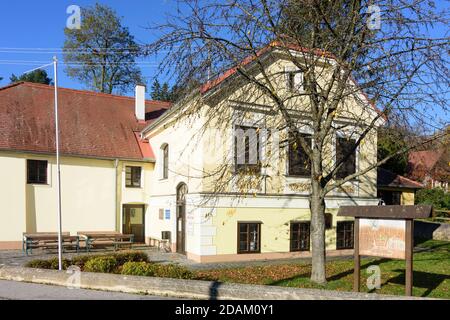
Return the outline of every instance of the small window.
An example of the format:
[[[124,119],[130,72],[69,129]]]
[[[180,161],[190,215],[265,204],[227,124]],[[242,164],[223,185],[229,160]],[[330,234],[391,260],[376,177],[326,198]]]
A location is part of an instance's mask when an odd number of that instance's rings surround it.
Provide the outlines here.
[[[290,252],[299,251],[310,251],[310,222],[292,222],[290,229]]]
[[[290,70],[286,72],[287,86],[288,90],[291,92],[297,92],[304,88],[304,84],[303,73],[300,71]]]
[[[353,243],[354,239],[354,222],[352,221],[340,221],[342,222],[337,222],[337,228],[336,230],[337,234],[336,247],[338,250],[343,249],[353,249],[354,245]]]
[[[339,137],[336,138],[336,164],[343,160],[344,161],[341,167],[337,170],[336,175],[337,178],[340,179],[344,178],[356,172],[356,147],[355,149],[356,140]]]
[[[133,188],[140,188],[141,186],[141,167],[137,167],[127,166],[126,169],[126,187]]]
[[[261,223],[257,222],[255,223],[238,223],[238,253],[259,253],[260,251],[261,227]]]
[[[47,173],[48,163],[47,161],[35,160],[27,160],[27,183],[30,184],[47,184]]]
[[[311,162],[303,147],[297,143],[295,136],[292,132],[289,136],[288,166],[288,175],[293,176],[310,177],[311,173]],[[300,134],[301,137],[303,137],[307,144],[311,145],[312,141],[311,135],[307,134]]]
[[[235,158],[235,165],[236,171],[254,173],[258,173],[261,171],[259,133],[259,129],[255,127],[237,126],[235,128],[234,146],[235,148]]]
[[[162,148],[162,179],[168,179],[169,169],[169,164],[168,166],[169,160],[169,147],[166,143]]]
[[[333,223],[333,215],[330,213],[325,213],[325,229],[327,230],[332,229]]]

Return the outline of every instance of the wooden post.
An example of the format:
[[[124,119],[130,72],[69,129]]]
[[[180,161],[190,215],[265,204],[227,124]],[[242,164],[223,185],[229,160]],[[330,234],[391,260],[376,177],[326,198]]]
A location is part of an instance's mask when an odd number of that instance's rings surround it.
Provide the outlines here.
[[[360,265],[359,244],[359,218],[355,216],[354,231],[353,229],[354,235],[354,278],[353,291],[358,292],[360,291]]]
[[[406,219],[406,243],[405,250],[406,248],[405,257],[406,264],[405,277],[405,296],[412,296],[413,278],[413,256],[414,240],[413,219]]]

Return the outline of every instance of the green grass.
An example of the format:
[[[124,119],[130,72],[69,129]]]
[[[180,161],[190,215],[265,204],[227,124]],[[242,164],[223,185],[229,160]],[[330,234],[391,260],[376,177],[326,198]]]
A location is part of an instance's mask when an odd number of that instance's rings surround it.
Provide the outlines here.
[[[313,288],[346,291],[351,291],[353,282],[353,260],[338,260],[329,262],[326,267],[328,280],[326,285],[322,286],[312,283],[309,279],[312,266],[305,264],[290,264],[263,266],[255,266],[201,271],[197,273],[199,279],[219,281],[283,286],[290,287]],[[413,295],[418,296],[450,299],[450,242],[438,241],[427,241],[416,246],[424,251],[414,253],[414,266]],[[361,259],[361,292],[374,292],[382,294],[404,295],[405,271],[405,261],[380,258],[376,259]],[[379,265],[381,272],[381,288],[369,291],[366,284],[367,278],[372,274],[367,272],[367,268],[372,265]]]

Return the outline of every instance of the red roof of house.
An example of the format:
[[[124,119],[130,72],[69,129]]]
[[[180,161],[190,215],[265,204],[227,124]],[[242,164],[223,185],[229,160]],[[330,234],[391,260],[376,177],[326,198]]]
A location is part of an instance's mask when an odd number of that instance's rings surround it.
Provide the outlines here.
[[[146,121],[138,122],[135,116],[135,102],[134,98],[63,88],[59,88],[58,96],[61,154],[67,155],[106,158],[135,159],[155,158],[148,142],[142,141],[138,134],[144,127],[156,119],[170,107],[170,103],[157,101],[146,101]],[[54,87],[40,84],[21,82],[0,89],[0,150],[4,150],[46,153],[55,153],[54,104]]]
[[[377,187],[387,187],[402,188],[417,189],[425,187],[420,183],[416,181],[412,180],[388,170],[381,168],[377,168]]]

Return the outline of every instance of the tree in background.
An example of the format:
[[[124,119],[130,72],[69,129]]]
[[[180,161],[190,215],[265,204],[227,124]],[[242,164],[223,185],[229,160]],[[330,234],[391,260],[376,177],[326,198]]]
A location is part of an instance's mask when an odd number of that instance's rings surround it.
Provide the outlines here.
[[[222,93],[231,96],[244,105],[261,105],[261,101],[274,114],[271,126],[292,133],[292,142],[297,146],[301,146],[310,164],[310,171],[307,188],[311,214],[311,248],[312,260],[311,281],[322,284],[326,282],[326,256],[325,227],[326,197],[358,177],[369,173],[399,154],[407,152],[417,145],[410,145],[378,161],[374,161],[348,174],[345,164],[351,160],[359,146],[376,146],[374,131],[386,115],[404,117],[412,127],[440,128],[444,122],[439,111],[448,107],[445,97],[450,78],[441,70],[447,70],[449,63],[445,60],[449,47],[448,37],[430,32],[429,24],[446,30],[448,23],[448,12],[440,12],[432,1],[418,1],[408,2],[393,0],[375,2],[379,11],[379,25],[369,9],[375,3],[371,0],[355,1],[346,0],[326,1],[296,0],[256,0],[224,1],[178,0],[180,10],[176,16],[170,15],[165,22],[153,29],[161,35],[158,40],[149,45],[149,52],[162,55],[160,72],[171,71],[178,84],[186,88],[196,88],[192,81],[209,84],[211,74],[221,75],[233,72],[234,80]],[[229,191],[231,186],[239,186],[238,195],[248,196],[256,186],[265,184],[266,175],[232,174],[233,163],[226,157],[221,165],[204,174],[214,177],[211,194],[219,195]],[[190,104],[180,108],[176,116],[181,117],[197,114],[205,114],[207,123],[216,128],[219,124],[229,129],[235,120],[229,104],[216,104],[198,88],[191,92]],[[353,99],[361,101],[371,110],[371,102],[376,100],[379,112],[371,118],[364,117],[356,110],[344,109],[347,102]],[[295,67],[295,74],[284,72],[273,74],[268,71],[267,64],[276,59],[273,51]],[[347,139],[338,159],[331,159],[327,147],[341,130],[346,132]],[[342,115],[342,109],[358,122],[350,125]],[[284,83],[289,75],[289,90],[278,90],[280,83]],[[299,133],[299,128],[306,128],[311,135],[309,139]],[[268,154],[262,166],[271,161],[279,161]],[[296,85],[296,73],[302,76],[301,87]],[[261,124],[256,122],[246,125],[260,128]]]
[[[450,210],[450,193],[445,191],[441,188],[429,188],[431,189],[425,188],[427,189],[422,189],[417,191],[415,197],[415,204],[422,204],[433,205],[434,209],[439,210]]]
[[[52,84],[52,79],[48,77],[47,71],[38,69],[38,70],[33,71],[22,75],[18,77],[14,74],[11,75],[10,79],[11,83],[21,82],[21,81],[37,83],[49,85]]]
[[[169,86],[167,82],[165,82],[161,85],[159,81],[156,79],[153,83],[151,89],[151,98],[154,100],[164,101],[175,102],[178,98],[178,94],[179,90],[177,86],[175,84],[171,89]]]
[[[137,66],[136,60],[140,54],[140,48],[127,28],[122,25],[121,19],[114,10],[105,5],[97,4],[93,7],[82,8],[83,20],[80,29],[65,29],[66,39],[64,45],[64,60],[67,65],[66,71],[69,76],[80,81],[97,92],[110,93],[116,92],[122,93],[133,88],[138,83],[143,83],[141,71]]]
[[[378,160],[382,160],[392,154],[398,154],[391,158],[385,163],[381,167],[388,170],[400,175],[404,175],[407,171],[408,161],[408,153],[398,153],[400,151],[408,147],[409,144],[408,137],[413,134],[406,129],[399,126],[386,126],[378,130],[378,138],[377,140],[378,148],[377,152]]]

